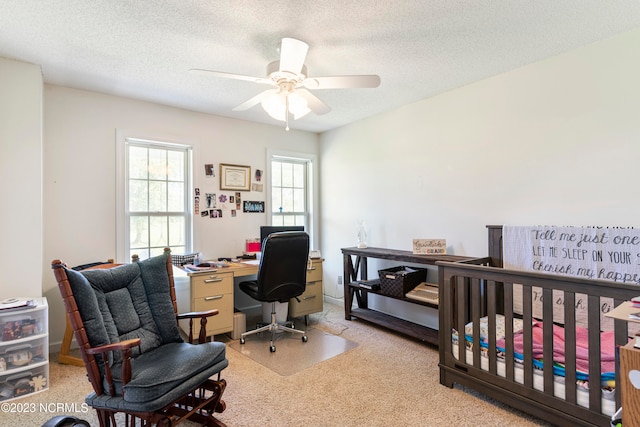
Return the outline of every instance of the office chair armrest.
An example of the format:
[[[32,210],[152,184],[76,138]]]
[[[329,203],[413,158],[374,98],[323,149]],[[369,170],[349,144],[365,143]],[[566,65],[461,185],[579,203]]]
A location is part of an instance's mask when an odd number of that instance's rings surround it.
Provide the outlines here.
[[[183,319],[189,319],[189,335],[188,337],[189,343],[193,344],[193,318],[200,318],[200,331],[198,339],[199,343],[205,342],[206,338],[206,330],[207,318],[219,314],[219,310],[215,309],[209,310],[200,312],[190,312],[176,315],[178,320]]]
[[[124,385],[130,381],[131,377],[131,349],[140,345],[141,341],[140,338],[135,338],[127,340],[104,345],[97,347],[89,348],[85,351],[89,354],[94,355],[102,354],[111,351],[122,351],[122,384],[123,386],[122,393],[124,397]],[[105,356],[103,358],[105,369],[105,374],[109,388],[109,392],[111,396],[116,395],[110,365],[106,361]]]

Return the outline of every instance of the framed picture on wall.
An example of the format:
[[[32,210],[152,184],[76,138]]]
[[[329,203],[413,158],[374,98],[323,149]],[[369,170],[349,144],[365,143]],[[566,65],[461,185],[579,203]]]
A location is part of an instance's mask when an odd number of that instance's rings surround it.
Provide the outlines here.
[[[250,191],[251,171],[251,167],[247,166],[226,164],[220,164],[220,190],[246,191]]]

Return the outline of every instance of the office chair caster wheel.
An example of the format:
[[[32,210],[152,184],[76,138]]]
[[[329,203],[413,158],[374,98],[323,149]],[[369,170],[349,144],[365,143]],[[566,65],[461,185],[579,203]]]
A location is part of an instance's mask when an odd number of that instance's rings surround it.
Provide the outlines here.
[[[245,338],[242,338],[241,336],[240,340],[240,344],[245,344]]]
[[[276,351],[276,347],[273,345],[271,345],[270,348],[270,352],[273,353]]]
[[[302,342],[306,342],[305,343],[308,341],[308,337],[305,335],[303,335],[302,338]]]

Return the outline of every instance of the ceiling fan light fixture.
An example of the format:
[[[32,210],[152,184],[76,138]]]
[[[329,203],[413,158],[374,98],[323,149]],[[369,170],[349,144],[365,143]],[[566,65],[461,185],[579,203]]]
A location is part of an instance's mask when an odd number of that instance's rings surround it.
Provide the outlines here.
[[[295,92],[287,92],[281,91],[276,93],[271,94],[263,99],[261,102],[263,108],[273,119],[280,121],[286,121],[287,117],[287,108],[288,106],[288,111],[296,120],[306,115],[311,111],[308,107],[307,100]]]
[[[297,92],[293,92],[288,94],[288,104],[289,112],[293,115],[296,120],[306,115],[312,111],[308,107],[307,100],[301,96]]]
[[[285,117],[284,112],[284,101],[280,93],[274,93],[264,98],[261,102],[263,109],[273,118],[280,121],[284,121]]]

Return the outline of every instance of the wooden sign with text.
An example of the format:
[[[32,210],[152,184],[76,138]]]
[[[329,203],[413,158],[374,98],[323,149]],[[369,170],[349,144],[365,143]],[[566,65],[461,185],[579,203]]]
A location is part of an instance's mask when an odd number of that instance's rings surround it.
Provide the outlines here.
[[[420,254],[424,255],[435,254],[446,254],[446,239],[413,239],[413,254]]]

